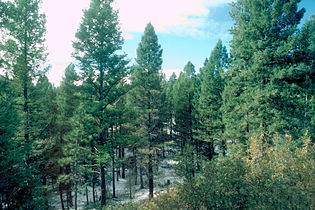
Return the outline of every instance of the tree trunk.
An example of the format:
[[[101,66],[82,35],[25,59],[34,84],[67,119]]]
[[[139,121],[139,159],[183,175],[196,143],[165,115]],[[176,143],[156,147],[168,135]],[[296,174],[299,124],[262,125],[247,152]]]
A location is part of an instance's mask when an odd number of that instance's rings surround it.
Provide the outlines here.
[[[133,160],[134,158],[133,163],[134,175],[135,177],[134,184],[137,185],[137,172],[138,174],[137,169],[137,161],[136,148],[133,148]]]
[[[2,204],[4,200],[3,198],[3,194],[4,193],[0,192],[0,210],[3,210],[3,208]]]
[[[130,167],[128,171],[129,171],[129,196],[131,200],[132,198],[132,175],[131,171],[132,171]]]
[[[153,197],[154,184],[153,183],[153,165],[152,160],[153,162],[152,151],[152,146],[153,144],[151,134],[152,125],[151,114],[151,95],[150,90],[147,95],[148,96],[147,107],[149,111],[148,114],[148,121],[147,128],[148,136],[149,150],[149,154],[148,171],[149,189],[149,199],[152,199]]]
[[[116,198],[115,187],[115,180],[116,182],[115,177],[115,154],[114,141],[113,143],[114,137],[114,126],[111,126],[111,141],[112,157],[112,198]]]
[[[116,171],[117,169],[116,173],[117,171],[116,177],[117,179],[117,183],[119,181],[120,171],[120,166],[119,164],[117,168],[116,166]],[[120,161],[121,159],[121,155],[122,157],[121,152],[121,148],[123,147],[119,146],[118,149],[118,157]]]
[[[112,166],[113,164],[112,169],[112,181],[113,179],[112,184],[112,193],[113,193],[112,197],[115,198],[116,198],[115,187],[115,160],[114,155],[113,153],[112,160]]]
[[[149,154],[148,172],[149,186],[149,199],[153,198],[154,183],[153,182],[153,173],[152,158],[152,154]]]
[[[29,142],[30,144],[29,139],[29,114],[28,97],[28,87],[27,85],[28,81],[27,72],[28,74],[27,65],[26,43],[25,45],[25,56],[25,69],[23,81],[23,89],[24,103],[23,110],[25,115],[24,130],[24,138],[25,142],[28,146]]]
[[[104,206],[106,205],[106,180],[105,167],[101,165],[101,205]]]
[[[60,199],[62,210],[66,210],[65,209],[63,198],[63,191],[62,187],[63,189],[63,184],[61,183],[59,183],[59,188],[58,186],[59,190]]]
[[[72,192],[71,185],[72,187],[72,183],[70,180],[70,182],[66,184],[66,189],[67,205],[67,209],[71,209],[69,208],[73,206],[72,197]],[[68,176],[71,172],[71,168],[69,163],[67,166],[66,164],[66,173]]]
[[[134,184],[137,185],[138,183],[137,184],[138,180],[138,169],[136,164],[135,163],[134,172],[135,180]]]
[[[77,185],[77,181],[75,181],[75,210],[79,209],[78,208],[78,204],[77,200],[78,200],[77,192],[78,190]]]
[[[86,184],[85,194],[86,192],[86,204],[89,205],[89,201],[88,192],[88,186]]]
[[[96,196],[95,196],[95,185],[96,183],[93,181],[93,183],[92,183],[92,195],[93,195],[93,202],[94,204],[96,203]],[[94,177],[93,177],[93,180],[94,180]],[[93,175],[94,176],[94,175]]]
[[[122,163],[122,178],[125,179],[126,178],[125,175],[125,167],[126,167],[125,163]],[[126,157],[125,156],[125,154],[124,147],[120,148],[122,149],[122,158]]]
[[[140,186],[141,184],[140,188],[143,189],[144,189],[143,175],[142,167],[140,167]]]
[[[96,202],[95,187],[97,179],[96,174],[96,162],[94,158],[95,150],[93,142],[92,141],[91,148],[91,156],[93,157],[91,161],[92,167],[92,189],[93,203],[95,204]]]
[[[208,160],[212,160],[214,155],[214,146],[213,142],[208,142]]]

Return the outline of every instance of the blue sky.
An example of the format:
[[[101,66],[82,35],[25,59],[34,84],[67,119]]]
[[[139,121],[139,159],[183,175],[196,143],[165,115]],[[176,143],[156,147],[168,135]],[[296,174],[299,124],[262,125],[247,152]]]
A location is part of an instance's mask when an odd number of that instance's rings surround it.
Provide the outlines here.
[[[229,17],[228,13],[230,6],[226,3],[209,9],[209,13],[203,17],[204,19],[204,25],[197,27],[199,31],[195,34],[191,34],[184,31],[180,32],[162,32],[156,31],[163,51],[163,68],[168,77],[174,71],[178,74],[188,61],[191,61],[198,70],[202,65],[206,57],[209,57],[211,50],[220,38],[226,46],[232,37],[228,32],[228,30],[232,25],[232,21]],[[123,49],[131,58],[136,58],[136,49],[141,39],[142,33],[131,33],[132,39],[126,39]]]
[[[227,47],[232,37],[227,30],[234,24],[229,16],[230,5],[231,0],[125,0],[116,0],[113,6],[119,10],[119,17],[125,43],[122,48],[133,64],[136,54],[136,50],[144,30],[146,24],[150,21],[154,26],[163,50],[163,71],[169,77],[174,71],[177,75],[181,71],[187,62],[190,61],[194,64],[197,70],[201,67],[205,59],[210,55],[211,51],[220,38]],[[53,66],[47,77],[57,86],[58,86],[62,77],[64,70],[69,63],[74,61],[71,57],[72,50],[72,42],[82,16],[82,9],[89,7],[89,0],[44,0],[42,7],[47,17],[47,43],[49,55],[48,62]],[[304,7],[307,11],[302,22],[309,18],[311,14],[315,14],[315,5],[314,0],[302,0],[299,7]]]

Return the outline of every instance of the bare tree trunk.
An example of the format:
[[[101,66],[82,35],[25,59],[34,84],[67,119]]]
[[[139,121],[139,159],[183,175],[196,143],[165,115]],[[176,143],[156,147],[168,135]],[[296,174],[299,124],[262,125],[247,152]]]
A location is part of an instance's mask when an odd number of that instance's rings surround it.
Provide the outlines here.
[[[116,175],[117,179],[117,183],[119,181],[120,171],[120,164],[118,167],[116,167],[117,172],[116,170],[117,173]],[[123,147],[119,146],[118,149],[118,157],[120,161],[122,156],[121,153],[121,148]]]
[[[153,190],[154,186],[153,179],[153,174],[152,159],[152,155],[150,152],[149,156],[148,171],[149,187],[149,199],[153,198]]]
[[[115,198],[116,198],[115,187],[115,162],[114,155],[113,153],[112,160],[112,166],[113,164],[112,169],[112,177],[113,175],[112,180],[113,180],[112,183],[112,193],[113,193],[112,197]]]
[[[138,183],[138,169],[135,163],[134,172],[135,180],[134,184],[137,185]]]
[[[96,199],[95,190],[95,183],[93,180],[92,187],[93,203],[95,204],[96,203]],[[94,175],[93,174],[93,176],[94,176]],[[93,179],[94,179],[94,178],[93,177]]]
[[[133,163],[132,167],[133,165],[134,175],[135,177],[134,184],[137,185],[137,179],[138,181],[137,176],[138,176],[137,173],[138,175],[137,166],[137,161],[136,148],[133,148],[133,157],[134,161],[133,159]]]
[[[69,208],[73,206],[72,197],[72,192],[71,185],[72,187],[72,182],[70,181],[71,182],[67,183],[65,187],[66,187],[66,191],[67,203],[67,209],[71,209]],[[69,163],[67,166],[66,164],[66,173],[68,176],[71,172],[71,168]]]
[[[152,152],[153,140],[151,134],[152,125],[151,112],[151,94],[149,90],[147,94],[148,99],[147,104],[147,109],[149,110],[148,114],[147,129],[148,139],[149,147],[149,151],[148,172],[149,190],[149,199],[152,199],[153,197],[154,184],[153,181],[153,165],[152,160],[153,162]]]
[[[64,202],[63,197],[63,183],[59,183],[58,187],[59,191],[60,200],[61,204],[62,210],[65,210]],[[60,167],[60,174],[62,174],[62,167]]]
[[[114,137],[114,126],[111,126],[111,141],[112,157],[112,198],[116,198],[115,185],[115,154],[114,141],[113,143]]]
[[[102,164],[101,167],[101,205],[104,206],[106,205],[106,179],[105,168]]]
[[[141,170],[143,170],[141,166],[140,169],[140,188],[143,189],[144,189],[143,175],[143,171]]]
[[[75,210],[79,209],[78,208],[78,204],[77,199],[78,201],[78,194],[77,196],[78,190],[78,186],[77,188],[78,183],[76,179],[75,181],[75,187],[74,185],[75,191],[75,196],[74,194],[75,198]],[[77,163],[75,163],[75,170],[74,168],[75,172],[75,177],[77,177]],[[71,198],[72,200],[72,195]]]
[[[125,167],[126,167],[125,163],[122,163],[122,178],[125,179],[126,178],[125,175]],[[126,157],[125,156],[125,152],[124,149],[125,151],[124,147],[120,148],[122,149],[122,153],[120,154],[122,154],[122,158]]]
[[[131,170],[132,172],[131,168],[127,171],[129,171],[129,196],[131,200],[132,198],[132,174]]]
[[[89,201],[88,192],[88,186],[86,184],[85,194],[86,192],[86,204],[89,205]]]
[[[63,198],[62,183],[60,183],[59,186],[59,191],[60,199],[62,210],[65,210]]]

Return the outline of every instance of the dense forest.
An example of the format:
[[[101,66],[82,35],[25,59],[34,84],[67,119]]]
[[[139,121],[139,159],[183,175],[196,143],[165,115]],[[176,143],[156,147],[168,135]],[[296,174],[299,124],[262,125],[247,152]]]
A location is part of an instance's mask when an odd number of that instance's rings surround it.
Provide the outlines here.
[[[239,0],[232,3],[230,15],[234,23],[230,31],[233,37],[228,50],[219,39],[200,71],[196,71],[194,65],[188,61],[178,78],[174,73],[167,81],[162,71],[162,47],[152,24],[148,22],[138,47],[136,60],[132,65],[121,49],[124,42],[119,25],[118,12],[112,6],[113,0],[91,0],[89,8],[84,11],[81,23],[73,40],[73,57],[77,61],[65,69],[60,87],[55,87],[48,81],[47,50],[45,45],[46,17],[40,11],[41,0],[13,0],[0,2],[0,98],[0,209],[76,209],[80,208],[139,209],[315,209],[315,203],[315,82],[315,15],[301,24],[305,9],[297,7],[300,0]],[[176,171],[178,182],[165,179],[165,187],[162,191],[155,181],[163,171],[160,166],[164,160],[171,160],[176,163],[170,167]],[[140,202],[132,201],[138,188],[148,191],[148,199]],[[125,179],[124,194],[118,193],[118,183]],[[115,202],[127,194],[128,202]],[[84,198],[83,205],[77,200]]]

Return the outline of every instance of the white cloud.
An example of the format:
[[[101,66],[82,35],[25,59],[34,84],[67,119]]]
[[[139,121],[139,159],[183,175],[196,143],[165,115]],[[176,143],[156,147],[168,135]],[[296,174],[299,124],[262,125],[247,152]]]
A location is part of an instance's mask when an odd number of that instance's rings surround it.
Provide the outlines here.
[[[183,70],[181,69],[163,69],[162,71],[165,75],[166,79],[169,79],[174,72],[177,78],[178,78],[180,74]]]
[[[128,40],[133,39],[133,35],[129,33],[122,33],[122,37],[126,40]]]
[[[63,76],[64,76],[64,71],[66,67],[71,63],[69,62],[53,62],[51,68],[52,69],[48,72],[47,77],[48,77],[50,82],[54,84],[55,86],[59,86]]]
[[[156,32],[182,33],[187,33],[191,35],[197,35],[202,32],[198,29],[204,25],[205,18],[209,12],[207,7],[214,7],[224,3],[232,2],[230,0],[131,0],[117,0],[115,3],[115,7],[119,9],[119,16],[122,30],[128,32],[142,32],[149,21],[154,25]]]
[[[122,34],[125,39],[133,39],[132,32],[143,32],[147,23],[151,21],[157,32],[183,34],[198,37],[204,36],[207,16],[209,12],[208,7],[215,7],[224,3],[230,2],[233,0],[116,0],[115,7],[119,9],[119,16],[121,24]],[[88,8],[90,0],[43,0],[42,9],[47,17],[47,42],[49,54],[48,62],[52,64],[52,68],[49,76],[54,83],[58,84],[62,74],[67,65],[72,61],[71,54],[73,51],[72,44],[83,14],[82,9]]]
[[[52,62],[62,61],[71,59],[71,54],[73,51],[72,46],[72,42],[74,39],[76,31],[78,28],[83,14],[82,9],[87,8],[90,2],[89,0],[82,0],[78,1],[70,0],[44,0],[42,6],[47,18],[46,29],[47,27],[47,44],[49,48],[49,60]]]

